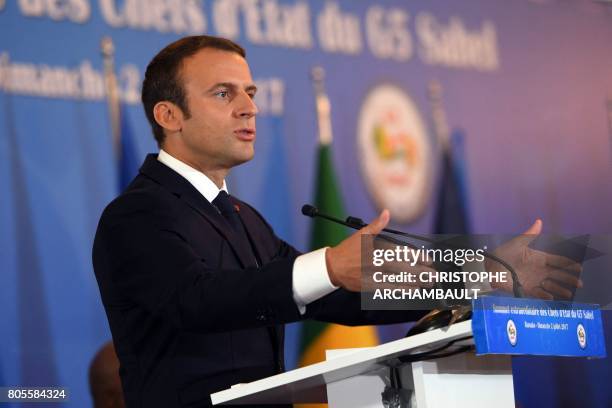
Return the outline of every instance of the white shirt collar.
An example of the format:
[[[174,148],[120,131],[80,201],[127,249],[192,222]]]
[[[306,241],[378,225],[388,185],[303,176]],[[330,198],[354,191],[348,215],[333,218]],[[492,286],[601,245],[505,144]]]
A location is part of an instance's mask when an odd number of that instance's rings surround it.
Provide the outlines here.
[[[170,155],[161,148],[157,159],[183,177],[199,191],[209,202],[213,201],[221,190],[228,192],[225,179],[220,190],[214,182],[203,173]]]

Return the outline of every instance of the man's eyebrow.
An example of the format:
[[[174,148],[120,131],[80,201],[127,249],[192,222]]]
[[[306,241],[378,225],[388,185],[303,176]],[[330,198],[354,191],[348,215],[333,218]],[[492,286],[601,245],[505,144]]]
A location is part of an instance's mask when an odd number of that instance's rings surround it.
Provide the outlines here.
[[[227,88],[233,90],[237,89],[238,87],[236,84],[228,82],[220,82],[215,84],[209,88],[209,92],[219,88]],[[250,84],[245,87],[245,91],[250,92],[248,91],[255,92],[257,91],[257,86],[254,84]]]

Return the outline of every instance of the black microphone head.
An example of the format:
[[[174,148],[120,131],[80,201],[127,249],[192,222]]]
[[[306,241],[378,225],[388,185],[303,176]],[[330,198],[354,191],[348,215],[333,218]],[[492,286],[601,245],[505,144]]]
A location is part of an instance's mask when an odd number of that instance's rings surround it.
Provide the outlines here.
[[[315,217],[318,213],[318,209],[312,205],[306,204],[302,207],[301,211],[303,215],[310,217]]]
[[[346,223],[350,225],[352,227],[358,229],[362,228],[367,225],[364,221],[360,218],[350,216],[346,218]]]

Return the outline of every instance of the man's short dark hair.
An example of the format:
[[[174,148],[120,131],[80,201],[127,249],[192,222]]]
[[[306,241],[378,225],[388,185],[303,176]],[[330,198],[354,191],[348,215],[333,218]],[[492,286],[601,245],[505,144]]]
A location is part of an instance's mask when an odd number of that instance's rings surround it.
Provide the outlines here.
[[[165,137],[163,129],[155,120],[153,112],[154,106],[161,101],[169,101],[178,106],[188,119],[190,114],[186,99],[183,83],[179,75],[183,60],[194,55],[203,48],[211,48],[236,53],[245,58],[246,54],[244,49],[239,45],[228,39],[205,35],[185,37],[170,44],[160,51],[151,61],[147,67],[142,87],[142,101],[147,118],[150,124],[157,143],[160,147]]]

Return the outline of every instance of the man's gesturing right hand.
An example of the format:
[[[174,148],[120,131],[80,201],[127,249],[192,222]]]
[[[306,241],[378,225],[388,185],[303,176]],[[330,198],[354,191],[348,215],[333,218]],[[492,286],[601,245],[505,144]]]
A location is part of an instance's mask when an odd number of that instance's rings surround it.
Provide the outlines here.
[[[380,233],[388,224],[390,217],[389,211],[385,209],[380,214],[375,220],[334,247],[328,248],[325,255],[327,268],[330,279],[333,285],[342,287],[350,291],[360,291],[361,287],[361,266],[362,260],[361,255],[362,235],[375,235]]]

